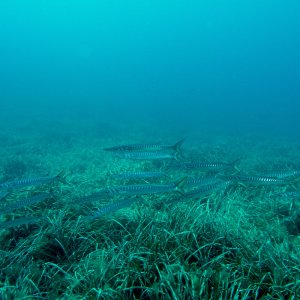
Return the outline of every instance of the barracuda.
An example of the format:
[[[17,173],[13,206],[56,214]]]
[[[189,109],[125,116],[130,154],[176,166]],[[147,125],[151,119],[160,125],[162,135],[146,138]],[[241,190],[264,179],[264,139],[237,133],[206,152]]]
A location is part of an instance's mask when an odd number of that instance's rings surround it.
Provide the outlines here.
[[[236,163],[240,160],[236,160],[230,163],[220,162],[183,162],[175,165],[171,165],[166,168],[173,169],[180,169],[185,170],[183,169],[202,170],[219,170],[229,168],[236,168]]]
[[[20,218],[12,220],[13,221],[9,221],[2,223],[0,223],[0,230],[7,229],[14,227],[31,224],[34,223],[34,224],[39,223],[45,219],[42,217],[38,217],[30,216],[28,217]]]
[[[185,194],[188,197],[193,197],[191,196],[201,195],[212,192],[212,191],[224,188],[224,189],[233,183],[231,180],[227,180],[227,181],[220,182],[203,186],[196,188],[190,191]]]
[[[129,179],[138,179],[153,178],[162,177],[166,176],[166,174],[162,172],[124,172],[126,173],[113,174],[112,176],[116,178]]]
[[[58,175],[54,176],[48,176],[42,177],[30,178],[13,181],[5,182],[0,184],[0,190],[3,189],[7,190],[12,189],[25,187],[30,186],[40,185],[45,184],[51,183],[55,181],[60,180],[64,177],[62,176],[63,172],[60,172]]]
[[[185,178],[175,183],[168,184],[162,185],[164,184],[151,184],[129,185],[117,186],[106,189],[101,192],[108,194],[109,195],[118,195],[123,194],[130,195],[153,194],[171,192],[178,192],[184,195],[183,185],[184,185],[186,179]]]
[[[255,176],[241,175],[237,175],[235,176],[222,176],[218,177],[226,181],[229,180],[234,181],[238,183],[245,183],[257,185],[274,185],[278,184],[278,185],[282,184],[286,184],[290,182],[288,180],[271,177],[263,176]]]
[[[299,176],[300,176],[300,171],[296,170],[293,170],[284,172],[281,171],[277,172],[273,172],[266,175],[266,177],[269,177],[281,179],[293,178]]]
[[[168,204],[177,202],[184,201],[188,200],[190,198],[207,195],[215,191],[225,190],[227,187],[233,184],[234,184],[234,182],[230,180],[226,180],[228,181],[222,181],[214,183],[201,186],[198,187],[188,191],[184,193],[184,198],[180,197],[181,198],[170,199],[172,200],[168,201]]]
[[[5,199],[8,194],[10,194],[8,192],[4,191],[5,192],[0,192],[0,200],[1,200]]]
[[[123,199],[123,200],[111,203],[102,207],[91,215],[87,216],[86,219],[87,221],[91,221],[95,219],[103,216],[107,214],[115,212],[123,208],[131,206],[134,203],[140,200],[141,199],[135,198],[126,198],[128,199]]]
[[[275,196],[278,196],[288,198],[292,198],[290,199],[296,198],[300,198],[300,192],[298,191],[285,191],[287,192],[283,192],[275,194]]]
[[[146,144],[127,144],[116,146],[105,148],[102,150],[109,151],[115,151],[119,152],[128,151],[138,151],[145,150],[150,151],[167,150],[171,150],[176,152],[180,152],[181,151],[181,147],[184,141],[184,139],[182,139],[175,144],[173,145],[165,145],[160,143]]]
[[[218,183],[223,181],[222,180],[218,178],[214,177],[208,177],[190,178],[188,177],[186,181],[186,186],[191,186],[206,185]]]
[[[38,203],[47,199],[51,198],[54,195],[47,193],[43,193],[30,197],[22,199],[16,202],[5,206],[0,209],[0,214],[4,214],[9,213],[17,209],[30,205]]]
[[[151,160],[170,159],[178,159],[177,156],[177,152],[170,153],[164,152],[158,152],[145,151],[141,152],[121,152],[116,155],[120,158],[139,160]]]

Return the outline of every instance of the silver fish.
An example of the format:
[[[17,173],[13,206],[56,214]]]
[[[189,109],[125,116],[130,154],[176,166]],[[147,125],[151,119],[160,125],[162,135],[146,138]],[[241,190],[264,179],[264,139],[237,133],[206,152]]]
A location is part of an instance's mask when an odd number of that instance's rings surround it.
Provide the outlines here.
[[[227,180],[229,181],[225,181],[207,185],[202,186],[194,189],[185,193],[185,196],[188,197],[192,197],[198,195],[203,195],[219,189],[224,189],[233,183],[231,180]]]
[[[3,229],[8,229],[14,227],[20,226],[22,225],[26,225],[34,223],[38,223],[44,219],[42,217],[38,217],[30,216],[28,217],[27,217],[15,219],[14,220],[1,223],[0,224],[0,230]]]
[[[132,195],[153,194],[171,192],[178,192],[182,194],[184,194],[183,186],[185,182],[185,178],[175,183],[168,184],[162,185],[164,184],[147,184],[127,185],[117,186],[102,190],[102,192],[111,196],[116,195]]]
[[[34,196],[22,199],[14,203],[6,205],[5,207],[1,207],[0,212],[0,214],[4,214],[9,213],[17,209],[22,208],[29,205],[35,204],[39,202],[43,201],[52,197],[52,194],[46,193],[42,193]]]
[[[230,163],[220,162],[182,162],[178,164],[172,165],[167,166],[168,169],[179,169],[186,170],[184,169],[191,170],[220,170],[228,168],[236,168],[236,163],[240,160],[236,160]]]
[[[199,186],[213,184],[220,182],[222,182],[222,180],[216,177],[188,177],[186,180],[186,186]]]
[[[47,176],[43,177],[29,178],[12,181],[5,182],[0,184],[0,190],[2,189],[6,189],[6,190],[25,187],[31,186],[40,185],[51,183],[55,181],[63,179],[62,178],[62,173],[61,171],[58,175],[54,176]]]
[[[139,179],[154,178],[166,176],[166,174],[162,172],[127,172],[123,173],[115,174],[112,176],[116,178],[129,179]]]
[[[86,217],[87,220],[91,221],[95,219],[103,216],[107,214],[115,212],[123,208],[131,206],[134,202],[138,201],[138,199],[136,198],[126,198],[128,199],[123,199],[123,200],[111,203],[102,207],[91,215]]]
[[[188,199],[196,196],[198,197],[207,195],[215,191],[225,190],[226,188],[234,183],[230,180],[226,181],[222,181],[205,185],[200,186],[191,190],[185,192],[184,197],[180,197],[167,201],[168,204],[176,203],[177,202],[184,201],[188,200]]]
[[[133,152],[127,152],[129,151],[125,152],[116,153],[117,157],[126,159],[143,160],[152,160],[171,159],[176,159],[177,161],[178,157],[177,152],[167,153],[169,152],[159,152],[161,151],[153,152],[149,151]]]
[[[120,152],[127,151],[143,151],[141,150],[150,151],[169,150],[175,151],[176,152],[180,152],[184,139],[183,139],[172,145],[167,145],[159,143],[147,144],[127,144],[121,145],[105,148],[102,150],[109,151],[116,151]]]
[[[274,185],[287,184],[288,182],[287,180],[283,179],[276,178],[272,177],[262,176],[255,176],[241,175],[238,175],[234,176],[222,176],[218,177],[221,178],[226,181],[229,180],[234,181],[238,183],[244,183],[254,185]]]
[[[300,198],[300,192],[298,191],[285,191],[287,192],[283,192],[275,194],[275,196],[280,196],[282,197],[294,199],[295,198]]]
[[[293,178],[299,176],[300,176],[300,171],[298,170],[293,170],[289,171],[282,172],[282,171],[277,172],[273,172],[266,175],[266,177],[269,177],[281,179]]]
[[[4,192],[0,192],[0,200],[6,199],[4,198],[10,193],[5,191]]]

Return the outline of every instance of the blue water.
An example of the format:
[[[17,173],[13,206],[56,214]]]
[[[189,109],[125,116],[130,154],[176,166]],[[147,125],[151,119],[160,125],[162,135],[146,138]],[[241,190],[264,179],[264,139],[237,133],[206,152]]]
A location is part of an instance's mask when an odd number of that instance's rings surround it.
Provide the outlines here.
[[[102,0],[94,1],[62,0],[26,1],[0,0],[0,86],[1,118],[17,119],[21,116],[32,120],[36,117],[49,120],[56,118],[70,118],[74,120],[93,118],[118,127],[125,123],[146,124],[158,131],[162,127],[198,131],[218,130],[224,132],[249,133],[300,136],[300,2],[296,0],[281,1],[277,0],[247,0],[241,1],[201,0],[196,1],[159,0],[138,1]]]

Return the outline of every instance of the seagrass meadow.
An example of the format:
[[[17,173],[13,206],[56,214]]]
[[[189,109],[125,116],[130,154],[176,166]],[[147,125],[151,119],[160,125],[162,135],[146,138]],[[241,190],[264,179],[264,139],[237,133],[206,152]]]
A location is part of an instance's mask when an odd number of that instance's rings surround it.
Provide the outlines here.
[[[1,161],[0,168],[1,182],[59,174],[63,170],[63,179],[44,184],[8,190],[1,201],[0,246],[0,299],[7,299],[300,299],[300,208],[299,185],[297,175],[285,184],[258,184],[236,183],[217,189],[187,197],[176,192],[140,195],[138,201],[112,206],[127,197],[121,195],[106,197],[96,196],[87,199],[104,188],[130,184],[160,184],[191,176],[212,176],[211,171],[195,170],[168,170],[166,178],[141,179],[122,179],[111,175],[123,172],[164,171],[167,165],[179,162],[175,160],[136,160],[121,159],[102,149],[111,145],[159,142],[172,144],[182,137],[150,128],[146,138],[144,134],[145,130],[132,132],[126,136],[122,130],[106,127],[106,134],[97,134],[98,124],[81,124],[81,129],[73,130],[74,126],[65,120],[51,124],[40,122],[37,129],[33,123],[10,125],[10,131],[1,132]],[[190,134],[185,140],[181,148],[182,161],[233,161],[239,157],[238,170],[225,171],[231,174],[270,174],[300,169],[299,144],[287,139],[267,140],[249,136],[242,137],[217,135],[213,137]],[[50,197],[38,203],[26,203],[6,212],[5,207],[42,193]],[[104,207],[109,208],[93,218],[88,218],[96,211]]]
[[[300,0],[263,0],[0,0],[0,300],[274,300],[300,300],[300,21]]]

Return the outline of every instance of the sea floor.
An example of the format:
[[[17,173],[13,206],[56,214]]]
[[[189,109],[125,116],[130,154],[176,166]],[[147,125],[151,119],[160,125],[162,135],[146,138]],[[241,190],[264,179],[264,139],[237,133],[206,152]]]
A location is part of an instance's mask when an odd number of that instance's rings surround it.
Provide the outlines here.
[[[0,299],[248,299],[300,299],[300,184],[297,178],[288,184],[235,185],[203,195],[187,198],[175,192],[160,194],[142,195],[130,205],[108,210],[98,218],[86,218],[99,209],[122,200],[122,196],[94,198],[90,201],[84,201],[85,197],[98,192],[104,188],[129,184],[162,184],[175,182],[188,176],[208,176],[210,172],[198,170],[169,170],[166,177],[143,180],[137,179],[132,180],[116,178],[112,175],[123,172],[162,171],[174,160],[134,160],[122,159],[102,149],[106,147],[125,144],[162,142],[168,144],[173,144],[182,138],[186,139],[182,147],[182,161],[231,162],[239,158],[238,168],[233,172],[254,175],[300,170],[300,143],[291,139],[273,138],[267,139],[263,135],[237,134],[215,134],[184,130],[165,130],[133,124],[124,126],[80,121],[61,120],[57,122],[1,122],[0,143],[0,182],[55,175],[63,171],[63,179],[47,184],[9,190],[7,195],[0,200],[1,208],[45,192],[52,195],[44,201],[24,206],[0,215]]]

